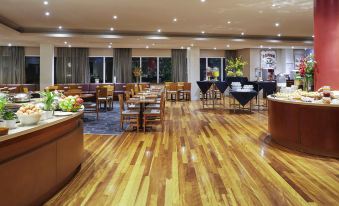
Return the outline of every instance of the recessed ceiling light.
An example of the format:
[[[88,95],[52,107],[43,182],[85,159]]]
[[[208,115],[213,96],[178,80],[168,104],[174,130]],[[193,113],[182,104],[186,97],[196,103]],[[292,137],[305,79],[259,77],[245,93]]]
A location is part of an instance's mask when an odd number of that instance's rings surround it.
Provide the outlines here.
[[[227,24],[231,24],[231,21],[227,21]]]
[[[277,5],[273,4],[272,3],[272,7],[275,7]]]
[[[187,47],[187,50],[190,50],[191,48],[192,47]]]
[[[43,3],[44,5],[48,5],[50,3],[48,1],[44,1]]]
[[[8,43],[8,46],[11,47],[13,45],[10,43]]]
[[[68,45],[69,48],[73,46],[72,45]]]
[[[177,18],[175,18],[174,17],[173,22],[177,22]]]
[[[112,45],[112,42],[108,43],[111,45]]]
[[[108,45],[108,48],[112,48],[112,46],[110,45]]]
[[[183,45],[182,47],[181,45],[181,49],[184,49]]]
[[[195,47],[194,46],[193,42],[192,44],[190,44],[191,47]]]
[[[228,44],[225,46],[228,48],[231,46]]]
[[[206,0],[199,0],[202,2],[206,2]]]
[[[278,37],[282,37],[281,36],[280,32],[279,34],[277,34]]]
[[[215,50],[218,48],[214,47],[214,51]]]
[[[157,29],[157,32],[160,33],[161,31],[161,29]]]
[[[50,16],[50,12],[45,12],[45,16]]]
[[[313,38],[316,36],[312,35],[312,39]]]
[[[263,45],[260,45],[260,48],[263,48]]]
[[[201,31],[202,34],[205,34],[205,31]]]
[[[63,27],[62,26],[58,26],[58,28],[60,31]]]
[[[114,21],[115,20],[119,17],[115,15],[113,17]]]
[[[246,34],[244,33],[243,31],[241,34],[242,36]]]
[[[149,49],[149,46],[147,44],[146,49]]]
[[[279,27],[281,25],[278,23],[279,22],[275,23],[275,27]]]
[[[294,49],[294,46],[290,47],[293,49]]]
[[[66,46],[68,42],[66,41],[64,43]]]
[[[111,26],[110,31],[114,31],[114,28],[112,27]]]

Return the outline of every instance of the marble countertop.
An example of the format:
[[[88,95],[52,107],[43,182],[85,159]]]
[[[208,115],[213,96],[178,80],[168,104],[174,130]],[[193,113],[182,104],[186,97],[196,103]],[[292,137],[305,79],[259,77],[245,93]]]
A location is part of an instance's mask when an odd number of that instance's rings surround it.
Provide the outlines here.
[[[0,136],[0,143],[14,138],[17,138],[23,135],[30,133],[49,127],[57,124],[71,119],[82,115],[83,114],[82,110],[81,112],[77,112],[70,114],[72,115],[64,116],[53,116],[53,118],[47,120],[39,121],[38,124],[29,126],[21,126],[21,124],[19,123],[17,123],[17,128],[9,130],[8,135],[2,136]],[[56,111],[55,114],[59,114],[58,113],[62,114],[62,112],[60,112]]]
[[[295,100],[293,100],[278,98],[270,96],[267,96],[268,100],[279,102],[293,104],[304,105],[309,106],[313,106],[330,107],[334,107],[339,108],[339,104],[326,104],[322,103],[306,102]]]

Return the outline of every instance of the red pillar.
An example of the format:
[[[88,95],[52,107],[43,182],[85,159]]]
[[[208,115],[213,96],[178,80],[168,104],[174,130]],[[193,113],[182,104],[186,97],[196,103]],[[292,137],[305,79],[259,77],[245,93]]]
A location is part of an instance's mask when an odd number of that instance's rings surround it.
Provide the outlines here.
[[[339,90],[339,0],[314,0],[314,36],[315,34],[314,42],[315,58],[317,62],[317,68],[315,72],[315,86],[317,89],[325,85],[328,85],[335,89]]]

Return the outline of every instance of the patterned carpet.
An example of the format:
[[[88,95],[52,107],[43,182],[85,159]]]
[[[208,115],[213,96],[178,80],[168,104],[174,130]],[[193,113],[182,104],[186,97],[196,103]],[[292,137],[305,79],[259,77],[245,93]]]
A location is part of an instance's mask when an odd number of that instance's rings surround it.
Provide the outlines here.
[[[123,132],[120,128],[120,117],[118,104],[116,101],[115,103],[112,111],[108,111],[106,112],[102,109],[99,114],[99,118],[97,121],[96,117],[96,113],[85,113],[84,118],[84,133],[87,134],[104,134],[117,135],[122,133]]]

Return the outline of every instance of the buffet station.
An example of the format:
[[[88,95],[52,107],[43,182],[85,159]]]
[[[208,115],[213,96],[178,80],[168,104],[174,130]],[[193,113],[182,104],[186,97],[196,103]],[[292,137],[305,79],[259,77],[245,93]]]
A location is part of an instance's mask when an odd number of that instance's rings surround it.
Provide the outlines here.
[[[332,91],[329,86],[325,86],[314,92],[309,92],[298,90],[295,88],[284,88],[278,93],[268,96],[268,113],[269,119],[268,123],[270,136],[274,142],[291,149],[311,154],[339,158],[339,91]]]
[[[31,99],[30,94],[18,94],[12,95],[0,93],[0,114],[1,118],[0,127],[0,181],[2,185],[0,188],[0,197],[2,205],[41,205],[55,194],[65,185],[71,180],[80,168],[83,158],[84,146],[83,146],[82,99],[77,96],[70,96],[66,97],[56,92],[41,92],[41,98]]]

